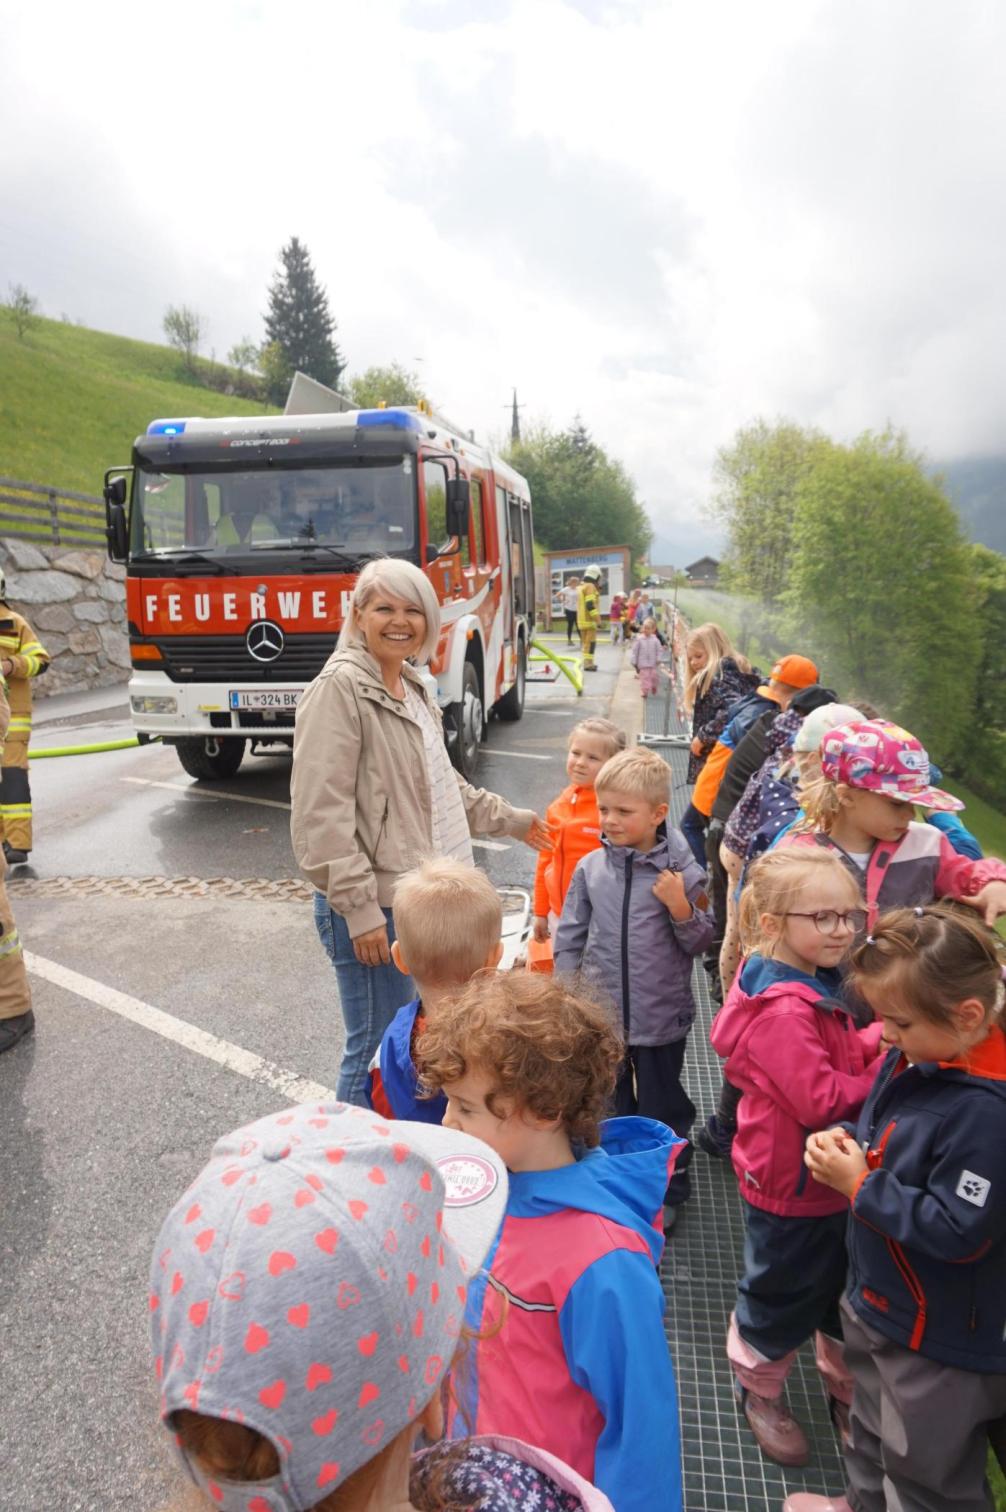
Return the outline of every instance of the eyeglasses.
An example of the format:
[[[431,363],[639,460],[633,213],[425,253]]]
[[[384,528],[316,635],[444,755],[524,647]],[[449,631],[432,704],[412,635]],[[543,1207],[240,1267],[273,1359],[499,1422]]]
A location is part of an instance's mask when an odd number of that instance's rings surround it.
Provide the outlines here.
[[[832,910],[823,910],[805,913],[790,911],[785,916],[811,919],[819,932],[825,935],[831,935],[837,932],[840,925],[845,925],[854,933],[860,933],[866,926],[868,916],[865,910],[857,909],[842,913]]]

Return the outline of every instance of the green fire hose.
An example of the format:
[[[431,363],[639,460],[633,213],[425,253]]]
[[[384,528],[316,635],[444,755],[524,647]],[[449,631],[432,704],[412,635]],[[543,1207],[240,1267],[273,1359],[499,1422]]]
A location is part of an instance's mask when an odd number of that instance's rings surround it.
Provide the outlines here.
[[[73,756],[105,752],[135,747],[139,745],[139,739],[135,735],[130,738],[84,745],[41,749],[30,748],[28,754],[30,760],[34,760],[53,757]]]

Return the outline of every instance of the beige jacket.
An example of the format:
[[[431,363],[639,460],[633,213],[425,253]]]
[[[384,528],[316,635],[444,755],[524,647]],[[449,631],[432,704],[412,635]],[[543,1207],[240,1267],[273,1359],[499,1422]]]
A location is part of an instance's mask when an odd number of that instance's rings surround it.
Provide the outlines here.
[[[291,786],[293,851],[302,873],[328,900],[330,907],[345,918],[352,938],[383,925],[382,907],[390,907],[395,879],[432,853],[432,818],[422,732],[401,701],[386,690],[377,661],[362,647],[337,650],[302,696],[297,710]],[[524,835],[534,816],[531,810],[515,809],[500,796],[472,787],[458,775],[458,784],[472,833]],[[401,674],[424,696],[439,725],[442,719],[419,674],[406,663]]]

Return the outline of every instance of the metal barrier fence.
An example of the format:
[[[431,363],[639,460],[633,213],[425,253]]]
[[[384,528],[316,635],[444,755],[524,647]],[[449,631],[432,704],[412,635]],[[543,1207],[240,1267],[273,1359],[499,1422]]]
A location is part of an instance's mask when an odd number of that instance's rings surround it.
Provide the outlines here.
[[[647,746],[689,746],[691,737],[687,732],[690,722],[686,715],[684,704],[685,678],[685,643],[689,627],[682,612],[674,605],[669,606],[665,603],[661,607],[662,632],[667,640],[670,656],[670,667],[664,669],[664,692],[662,701],[662,717],[657,720],[655,729],[650,728],[638,736],[638,743]],[[656,722],[648,711],[647,725],[651,726]]]
[[[64,545],[71,547],[104,546],[106,541],[104,505],[100,497],[27,481],[0,477],[0,534],[30,540],[40,544]]]

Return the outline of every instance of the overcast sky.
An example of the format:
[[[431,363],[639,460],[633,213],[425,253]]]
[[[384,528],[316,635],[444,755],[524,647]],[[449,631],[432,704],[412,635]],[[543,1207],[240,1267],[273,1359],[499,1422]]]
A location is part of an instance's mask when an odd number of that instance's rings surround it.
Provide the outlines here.
[[[843,437],[893,420],[935,459],[1002,450],[1006,360],[1004,137],[1006,6],[992,0],[484,0],[173,0],[173,4],[0,0],[0,284],[25,283],[48,314],[155,341],[168,303],[189,303],[206,316],[218,357],[243,335],[261,340],[265,293],[281,245],[293,233],[305,240],[329,296],[350,370],[395,360],[417,367],[442,410],[484,436],[505,431],[510,387],[517,385],[525,417],[565,425],[575,412],[632,473],[671,559],[680,563],[717,543],[702,514],[715,450],[755,416],[790,416]]]

